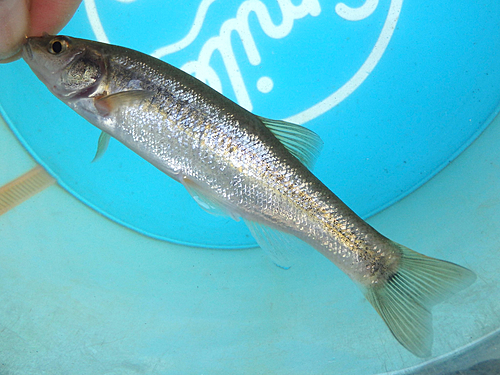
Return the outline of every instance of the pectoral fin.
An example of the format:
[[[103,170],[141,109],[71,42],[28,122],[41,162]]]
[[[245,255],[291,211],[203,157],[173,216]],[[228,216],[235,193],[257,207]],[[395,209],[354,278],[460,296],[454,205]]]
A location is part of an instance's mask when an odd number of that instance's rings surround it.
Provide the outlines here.
[[[103,156],[106,151],[108,147],[111,136],[107,133],[103,131],[102,131],[99,137],[98,142],[96,153],[92,162],[96,162],[97,161]]]
[[[96,97],[94,100],[94,105],[100,115],[106,117],[118,108],[121,108],[125,106],[130,106],[139,104],[144,101],[150,98],[154,95],[154,92],[149,91],[145,90],[131,90],[129,91],[124,91],[100,97]]]

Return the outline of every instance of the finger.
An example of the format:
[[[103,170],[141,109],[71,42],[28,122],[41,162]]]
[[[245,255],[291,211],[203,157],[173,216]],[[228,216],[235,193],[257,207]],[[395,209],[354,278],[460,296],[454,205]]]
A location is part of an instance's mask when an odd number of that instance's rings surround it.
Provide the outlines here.
[[[44,32],[51,34],[54,34],[60,31],[72,17],[82,0],[31,0],[30,15],[31,23],[28,36],[39,36]]]
[[[27,1],[11,0],[0,0],[0,62],[12,57],[18,52],[28,30],[28,5]]]

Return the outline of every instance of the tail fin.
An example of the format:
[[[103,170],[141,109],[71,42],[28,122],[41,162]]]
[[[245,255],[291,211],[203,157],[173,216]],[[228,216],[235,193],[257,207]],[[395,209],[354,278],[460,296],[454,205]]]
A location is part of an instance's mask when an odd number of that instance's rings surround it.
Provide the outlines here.
[[[402,251],[402,258],[397,272],[389,278],[383,286],[365,289],[364,292],[366,297],[383,319],[396,339],[407,349],[418,357],[427,357],[431,355],[433,337],[431,308],[453,294],[465,288],[474,282],[476,277],[472,271],[454,264],[425,256],[396,243],[393,244]]]

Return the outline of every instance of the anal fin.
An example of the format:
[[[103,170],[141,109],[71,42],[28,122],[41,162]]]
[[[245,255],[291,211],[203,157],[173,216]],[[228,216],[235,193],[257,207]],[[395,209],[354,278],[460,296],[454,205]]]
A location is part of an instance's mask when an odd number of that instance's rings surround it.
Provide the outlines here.
[[[277,266],[284,269],[289,269],[293,264],[297,257],[298,251],[307,245],[294,236],[251,220],[243,219],[258,244],[268,255]]]

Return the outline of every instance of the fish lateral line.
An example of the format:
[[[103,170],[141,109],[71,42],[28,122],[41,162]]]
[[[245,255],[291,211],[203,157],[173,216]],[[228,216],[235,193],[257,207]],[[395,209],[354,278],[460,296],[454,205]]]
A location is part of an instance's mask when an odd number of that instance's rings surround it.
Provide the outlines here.
[[[309,246],[317,250],[349,276],[359,287],[399,343],[417,357],[431,356],[433,337],[431,308],[435,305],[472,284],[476,278],[473,272],[455,264],[425,256],[387,239],[363,220],[313,175],[312,170],[323,143],[317,134],[303,126],[256,116],[187,73],[151,56],[126,48],[72,37],[45,35],[41,37],[28,37],[23,47],[22,57],[51,92],[102,131],[95,160],[106,150],[110,134],[159,169],[182,184],[200,206],[211,214],[228,214],[236,219],[242,218],[257,242],[281,268],[289,268],[293,262],[293,250]],[[96,88],[103,91],[96,95]],[[149,87],[143,91],[137,87]]]

